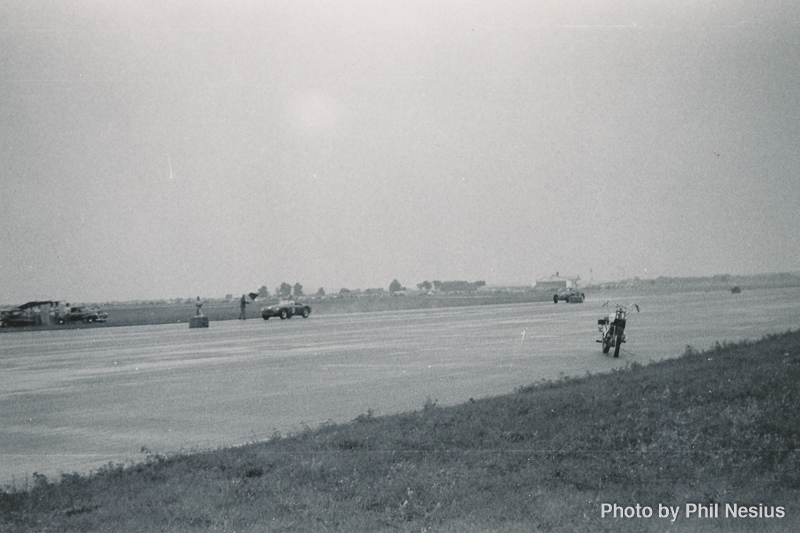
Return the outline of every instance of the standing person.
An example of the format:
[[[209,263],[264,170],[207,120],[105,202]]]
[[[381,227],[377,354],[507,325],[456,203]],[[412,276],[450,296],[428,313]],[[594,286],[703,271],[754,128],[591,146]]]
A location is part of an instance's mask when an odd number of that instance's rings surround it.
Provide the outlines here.
[[[203,314],[201,310],[203,303],[198,295],[195,304],[197,310],[196,312],[196,316],[203,316]]]
[[[246,318],[246,305],[250,303],[246,299],[246,295],[242,294],[240,301],[240,314],[239,319],[241,320],[245,320]]]

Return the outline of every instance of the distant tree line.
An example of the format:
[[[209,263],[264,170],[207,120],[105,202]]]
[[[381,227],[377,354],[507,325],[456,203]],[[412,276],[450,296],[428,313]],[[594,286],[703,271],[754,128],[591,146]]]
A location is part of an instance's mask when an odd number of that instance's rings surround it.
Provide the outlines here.
[[[426,280],[416,285],[418,289],[427,292],[433,290],[440,292],[471,292],[486,285],[485,281],[468,282],[464,281],[443,281],[435,280],[431,282]],[[298,282],[293,285],[283,282],[274,289],[274,296],[281,299],[298,298],[305,296],[303,285]],[[389,285],[388,293],[393,294],[404,293],[407,289],[395,278]],[[346,288],[341,288],[337,294],[345,297],[363,293],[360,289],[351,290]],[[270,292],[266,285],[262,285],[258,290],[258,297],[264,299],[270,298]],[[378,288],[364,290],[363,294],[375,296],[376,295],[386,294],[386,290]],[[320,287],[314,296],[321,297],[327,296],[324,288]],[[231,300],[233,295],[227,294],[225,300]]]
[[[486,285],[485,281],[477,281],[473,282],[461,281],[446,281],[444,282],[436,280],[432,282],[426,280],[416,285],[418,289],[427,292],[433,290],[440,292],[472,292]],[[391,294],[404,293],[407,289],[396,278],[389,284],[388,291]],[[382,289],[366,289],[364,293],[368,295],[380,295],[386,292]],[[355,292],[343,287],[338,293],[344,297],[352,294]],[[355,293],[361,293],[362,291],[356,288]]]
[[[279,286],[275,288],[275,296],[282,299],[285,299],[293,296],[298,298],[305,296],[303,285],[298,282],[293,285],[283,281]],[[270,298],[270,292],[266,285],[263,285],[258,288],[258,298],[265,299]],[[325,292],[323,288],[320,287],[316,294],[319,296],[324,296]],[[233,300],[233,295],[228,293],[225,298],[227,300]]]
[[[486,281],[477,281],[473,282],[461,281],[445,281],[445,282],[434,280],[432,283],[426,280],[419,284],[417,284],[418,289],[427,291],[434,290],[441,292],[470,292],[486,285]]]

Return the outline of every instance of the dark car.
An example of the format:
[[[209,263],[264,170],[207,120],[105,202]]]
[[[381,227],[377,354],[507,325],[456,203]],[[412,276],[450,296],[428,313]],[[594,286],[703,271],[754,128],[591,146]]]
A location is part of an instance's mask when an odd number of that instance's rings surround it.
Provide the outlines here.
[[[80,321],[85,323],[104,322],[107,320],[107,313],[95,310],[87,310],[82,307],[70,307],[68,311],[55,317],[58,324],[64,324],[70,322],[76,322]]]
[[[92,322],[106,322],[108,318],[108,313],[101,310],[96,309],[88,311],[87,316],[87,321]]]
[[[8,311],[4,311],[0,320],[0,327],[15,327],[35,325],[36,323],[36,318],[32,313],[26,312],[20,309],[13,309]]]
[[[300,304],[293,301],[282,301],[277,304],[262,308],[261,312],[263,320],[267,320],[271,317],[278,317],[282,319],[289,319],[295,315],[299,315],[306,319],[309,316],[311,309],[308,305]]]
[[[554,303],[558,303],[559,300],[564,301],[568,303],[583,303],[585,297],[584,293],[577,291],[573,289],[563,289],[554,295],[553,299]]]

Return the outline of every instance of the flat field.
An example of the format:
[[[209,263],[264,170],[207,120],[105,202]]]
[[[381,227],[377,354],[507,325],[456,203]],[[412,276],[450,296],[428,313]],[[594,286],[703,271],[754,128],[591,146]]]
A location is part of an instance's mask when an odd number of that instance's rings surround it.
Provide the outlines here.
[[[0,438],[0,483],[21,486],[35,472],[52,476],[59,473],[87,472],[104,464],[139,460],[150,454],[242,444],[326,423],[347,421],[371,411],[375,416],[415,410],[430,402],[449,405],[508,392],[537,381],[611,371],[632,362],[643,363],[681,355],[689,344],[701,350],[719,342],[756,338],[798,327],[800,289],[748,291],[735,295],[723,291],[652,296],[627,294],[624,301],[637,300],[643,311],[630,317],[629,338],[619,361],[602,355],[596,342],[596,321],[606,310],[600,305],[615,294],[594,295],[581,305],[538,303],[350,314],[332,314],[282,320],[212,321],[209,329],[189,329],[186,324],[18,332],[4,335],[0,353],[0,409],[5,423]]]
[[[381,531],[484,533],[596,531],[634,533],[679,532],[694,533],[795,532],[800,519],[800,330],[749,341],[719,344],[704,352],[686,348],[683,355],[643,366],[634,362],[618,371],[543,382],[510,393],[444,407],[429,399],[416,411],[378,417],[370,409],[346,424],[327,424],[263,442],[196,453],[146,454],[145,460],[130,466],[109,465],[88,476],[67,474],[54,481],[35,473],[24,486],[0,492],[0,532],[170,531],[176,533],[210,531],[374,532]]]
[[[552,301],[552,293],[548,291],[527,291],[514,292],[476,293],[472,294],[441,296],[404,296],[398,297],[382,296],[313,299],[300,297],[297,301],[311,306],[314,315],[368,312],[378,312],[475,306],[482,305],[509,305],[523,303]],[[51,330],[83,329],[128,326],[188,323],[196,309],[193,301],[181,303],[160,303],[154,302],[109,304],[101,306],[109,315],[107,322],[90,324],[77,323],[58,325],[0,329],[2,333]],[[202,312],[212,321],[237,320],[240,314],[239,299],[229,301],[211,300],[204,302]],[[247,300],[246,315],[248,319],[261,319],[260,308],[279,302],[274,298]]]

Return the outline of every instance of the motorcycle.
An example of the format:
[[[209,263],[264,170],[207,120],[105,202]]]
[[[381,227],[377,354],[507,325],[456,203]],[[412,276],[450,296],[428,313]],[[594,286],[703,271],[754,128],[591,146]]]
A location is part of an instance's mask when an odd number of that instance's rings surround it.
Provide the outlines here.
[[[620,349],[622,343],[626,342],[626,338],[625,331],[628,311],[635,308],[639,313],[639,305],[634,303],[627,305],[616,304],[615,302],[608,301],[602,306],[607,307],[615,306],[614,313],[598,320],[598,329],[602,337],[595,341],[602,344],[602,350],[604,354],[608,353],[611,347],[614,347],[614,358],[618,358]]]

